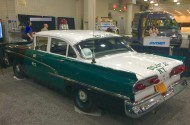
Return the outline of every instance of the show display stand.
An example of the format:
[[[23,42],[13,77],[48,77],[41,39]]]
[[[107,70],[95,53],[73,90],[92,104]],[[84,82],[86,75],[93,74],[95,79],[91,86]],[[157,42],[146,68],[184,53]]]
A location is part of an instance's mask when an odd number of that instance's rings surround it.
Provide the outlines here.
[[[152,36],[148,36],[144,38],[143,42],[143,46],[148,46],[163,47],[169,47],[169,55],[173,55],[173,50],[174,46],[170,46],[170,37],[157,36],[153,37]]]
[[[143,46],[150,46],[165,47],[169,47],[170,45],[170,37],[166,37],[158,36],[154,37],[148,36],[144,38],[143,42]]]
[[[23,40],[21,36],[21,32],[19,31],[9,31],[8,33],[9,35],[8,36],[9,40],[8,38],[9,42],[9,43],[16,42],[24,41]]]
[[[8,36],[8,42],[11,43],[18,42],[22,41],[21,32],[19,28],[20,28],[17,24],[17,20],[8,20],[7,22]]]
[[[100,18],[102,19],[97,19],[96,26],[96,30],[107,31],[108,28],[111,28],[114,33],[118,33],[118,29],[114,23],[115,22],[111,19],[107,18]]]

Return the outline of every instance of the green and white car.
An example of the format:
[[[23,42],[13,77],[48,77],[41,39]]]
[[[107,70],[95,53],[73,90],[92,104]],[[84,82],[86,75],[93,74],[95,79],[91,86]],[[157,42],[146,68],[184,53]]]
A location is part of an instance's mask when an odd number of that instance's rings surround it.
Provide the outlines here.
[[[57,31],[45,31],[36,33],[33,44],[27,45],[12,45],[8,46],[6,51],[9,57],[13,62],[13,68],[15,76],[21,79],[27,76],[43,83],[49,86],[63,91],[72,90],[74,97],[74,104],[81,110],[85,112],[90,112],[100,99],[106,101],[106,97],[120,100],[123,110],[127,116],[137,118],[145,114],[161,104],[181,91],[188,85],[185,79],[181,78],[181,73],[185,71],[186,68],[183,63],[182,58],[166,57],[151,54],[139,53],[135,51],[126,43],[125,39],[118,35],[111,33],[101,31],[79,30],[63,30]],[[114,101],[115,106],[120,101]]]

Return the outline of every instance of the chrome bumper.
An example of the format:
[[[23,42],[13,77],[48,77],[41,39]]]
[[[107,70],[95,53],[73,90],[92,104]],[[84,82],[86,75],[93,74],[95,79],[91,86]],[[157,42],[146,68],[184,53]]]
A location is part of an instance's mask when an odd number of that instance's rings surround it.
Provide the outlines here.
[[[141,117],[143,115],[152,110],[158,106],[162,103],[169,99],[180,92],[181,91],[185,88],[187,87],[187,83],[185,79],[183,79],[169,86],[167,91],[165,95],[161,95],[160,93],[157,93],[153,95],[138,102],[133,103],[127,100],[124,102],[125,110],[125,114],[130,117],[135,118]]]

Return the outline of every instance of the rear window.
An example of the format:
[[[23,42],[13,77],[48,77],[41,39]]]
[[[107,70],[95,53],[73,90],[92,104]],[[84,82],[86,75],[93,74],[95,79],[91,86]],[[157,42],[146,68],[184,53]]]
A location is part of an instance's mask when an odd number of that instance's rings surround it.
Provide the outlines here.
[[[99,57],[111,55],[115,54],[124,53],[131,51],[133,51],[127,44],[125,40],[126,39],[120,38],[104,38],[100,39],[94,39],[83,41],[76,45],[76,47],[79,53],[83,58],[87,59],[91,59],[93,55],[94,53],[95,55],[95,57],[99,58]]]
[[[177,23],[173,16],[169,14],[150,14],[149,17],[151,19],[150,23],[147,24],[147,26],[151,26],[152,24],[156,26],[157,27],[168,27],[166,28],[170,27],[174,27],[177,26]]]

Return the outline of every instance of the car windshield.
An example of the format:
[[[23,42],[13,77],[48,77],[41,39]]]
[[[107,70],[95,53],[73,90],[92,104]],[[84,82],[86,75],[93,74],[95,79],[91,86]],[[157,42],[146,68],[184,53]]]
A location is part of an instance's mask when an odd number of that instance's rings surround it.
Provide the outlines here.
[[[175,19],[165,18],[160,18],[158,19],[156,18],[151,20],[152,24],[156,26],[156,27],[165,28],[173,28],[178,27],[178,25]]]
[[[132,51],[134,50],[129,46],[128,46],[124,38],[120,38],[116,37],[118,38],[106,38],[96,39],[92,39],[80,42],[80,43],[76,45],[76,47],[79,53],[83,58],[87,59],[91,59],[93,55],[93,51],[94,53],[96,58],[98,58],[104,56],[116,54],[121,53]]]

